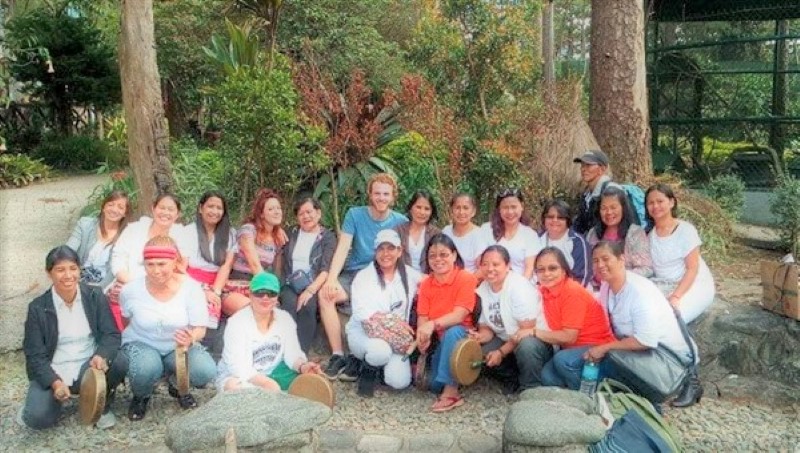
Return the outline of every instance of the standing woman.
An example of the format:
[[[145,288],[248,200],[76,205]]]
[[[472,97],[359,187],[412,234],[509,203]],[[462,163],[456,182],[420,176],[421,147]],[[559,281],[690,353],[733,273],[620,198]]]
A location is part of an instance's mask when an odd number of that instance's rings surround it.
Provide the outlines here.
[[[205,385],[215,377],[216,365],[212,357],[199,343],[205,335],[208,316],[203,292],[199,284],[184,274],[175,272],[179,256],[174,240],[166,236],[159,236],[147,241],[142,254],[146,275],[136,279],[125,286],[120,295],[120,303],[126,327],[122,334],[122,351],[129,360],[128,378],[133,396],[128,413],[129,420],[138,421],[144,417],[155,385],[166,373],[167,377],[169,394],[177,399],[181,409],[196,408],[197,404],[192,394],[179,395],[174,382],[176,359],[175,355],[176,347],[186,348],[190,384],[196,388]]]
[[[575,390],[580,388],[580,376],[584,362],[583,355],[593,345],[604,344],[614,340],[606,311],[586,288],[570,276],[571,271],[563,252],[558,247],[550,246],[542,250],[536,258],[535,267],[538,279],[544,314],[550,330],[536,329],[534,335],[536,339],[554,346],[559,346],[560,350],[546,363],[542,372],[543,385],[565,387]]]
[[[655,277],[654,281],[662,290],[667,289],[666,295],[671,305],[680,311],[685,322],[690,323],[706,310],[714,300],[715,290],[713,277],[700,252],[701,240],[695,227],[690,223],[677,218],[677,200],[671,187],[665,184],[656,184],[646,191],[646,203],[649,219],[653,227],[648,234],[653,262]]]
[[[555,247],[561,250],[570,270],[570,276],[585,287],[590,283],[592,274],[588,246],[584,237],[573,230],[569,205],[562,200],[551,200],[544,205],[541,217],[543,228],[540,238],[543,246],[548,247]]]
[[[424,353],[431,347],[431,340],[435,334],[440,340],[431,357],[430,388],[439,395],[430,409],[434,412],[446,412],[465,403],[459,392],[458,384],[452,376],[450,366],[450,358],[456,345],[474,327],[472,314],[476,304],[475,290],[477,286],[477,278],[471,273],[463,269],[463,263],[456,247],[451,238],[443,234],[437,234],[431,238],[425,253],[429,275],[420,285],[417,304],[418,324],[416,335],[419,350]]]
[[[320,202],[316,198],[304,197],[294,204],[294,211],[298,224],[289,231],[289,241],[283,249],[283,271],[286,281],[280,292],[281,307],[292,317],[297,325],[297,334],[302,352],[308,353],[317,330],[318,293],[327,279],[330,265],[336,246],[336,237],[334,233],[320,224],[322,215]]]
[[[395,227],[401,239],[403,247],[403,260],[405,264],[410,266],[421,273],[424,261],[423,252],[429,239],[441,231],[430,223],[438,219],[438,215],[436,205],[432,195],[427,190],[419,190],[412,195],[406,209],[406,214],[410,220]]]
[[[251,213],[237,233],[238,250],[234,258],[233,267],[229,277],[232,285],[244,289],[240,292],[230,292],[227,297],[223,299],[223,313],[231,315],[248,304],[250,299],[246,293],[252,276],[263,271],[268,271],[274,273],[280,272],[280,256],[281,248],[285,242],[285,237],[281,226],[283,219],[282,209],[280,199],[277,193],[270,189],[260,189],[256,195]]]
[[[399,235],[393,230],[381,230],[374,239],[375,257],[372,263],[357,273],[351,287],[351,299],[352,315],[346,326],[347,339],[352,353],[362,364],[358,380],[357,393],[361,396],[372,397],[378,380],[378,370],[383,367],[384,383],[395,389],[403,389],[411,383],[410,363],[406,356],[393,351],[387,339],[369,337],[362,323],[369,322],[374,316],[389,315],[408,323],[412,304],[422,275],[402,262],[402,247]]]
[[[485,247],[480,228],[473,221],[477,211],[476,203],[473,197],[469,194],[461,192],[454,195],[450,202],[450,215],[452,223],[443,228],[442,233],[450,237],[453,241],[464,264],[463,268],[467,271],[474,274],[478,272],[480,255]]]
[[[114,190],[102,200],[99,217],[84,217],[80,218],[66,244],[78,253],[81,264],[81,282],[104,289],[113,281],[113,275],[111,271],[111,254],[113,246],[126,226],[131,214],[131,208],[128,196],[124,191]]]
[[[587,241],[592,249],[601,241],[608,241],[619,242],[623,245],[627,269],[648,278],[653,275],[653,266],[650,248],[650,242],[644,229],[635,222],[635,214],[629,203],[626,192],[622,188],[615,186],[609,186],[602,192],[600,202],[600,223],[589,231],[586,237]]]
[[[504,385],[503,392],[508,394],[542,385],[542,369],[553,353],[551,346],[537,339],[537,332],[548,329],[542,310],[540,298],[538,292],[528,279],[511,270],[509,252],[501,245],[491,245],[483,252],[481,262],[482,269],[485,279],[476,291],[481,299],[481,312],[478,329],[470,332],[470,337],[481,343],[486,362],[486,372],[502,381]]]
[[[601,301],[608,311],[613,332],[618,339],[604,344],[594,346],[587,351],[584,358],[600,364],[600,378],[611,378],[622,382],[632,388],[635,392],[640,392],[627,376],[634,370],[626,370],[621,374],[610,361],[604,359],[610,350],[623,351],[634,356],[647,350],[663,347],[667,348],[684,361],[685,366],[691,370],[695,370],[698,361],[695,346],[688,343],[672,307],[654,283],[633,271],[627,270],[622,245],[618,242],[602,241],[593,249],[593,263],[596,274],[603,282],[600,292]],[[696,373],[690,374],[679,397],[673,402],[673,406],[686,407],[700,401],[703,391]],[[655,405],[662,401],[653,401]]]
[[[119,330],[123,329],[119,303],[119,294],[124,285],[137,278],[144,276],[145,270],[141,257],[145,244],[151,239],[157,236],[168,236],[174,239],[180,236],[183,226],[176,223],[180,215],[181,205],[179,201],[173,194],[163,193],[157,196],[152,206],[152,213],[153,217],[143,216],[136,222],[130,223],[120,235],[112,251],[111,267],[115,280],[114,284],[108,289],[107,295]]]
[[[106,372],[106,407],[96,426],[108,429],[115,424],[115,417],[110,411],[117,385],[124,381],[127,365],[125,358],[117,356],[120,343],[120,334],[115,324],[107,301],[100,289],[80,283],[80,262],[77,253],[68,246],[59,246],[49,252],[45,261],[45,268],[53,284],[46,292],[32,301],[28,306],[23,345],[26,361],[26,369],[29,385],[24,405],[18,417],[24,425],[33,429],[42,429],[52,427],[57,423],[62,411],[62,404],[68,402],[71,394],[79,393],[82,376],[90,367]]]
[[[496,244],[502,246],[509,252],[511,269],[529,280],[534,278],[534,258],[543,247],[537,234],[530,227],[530,218],[524,210],[524,199],[520,189],[505,189],[497,195],[494,210],[491,217],[491,221],[484,224],[481,228],[486,245]]]

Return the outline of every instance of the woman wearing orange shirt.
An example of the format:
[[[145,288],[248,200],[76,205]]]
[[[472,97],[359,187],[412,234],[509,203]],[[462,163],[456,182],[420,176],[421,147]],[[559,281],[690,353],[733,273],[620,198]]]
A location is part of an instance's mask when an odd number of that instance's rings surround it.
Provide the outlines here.
[[[562,252],[557,247],[547,247],[540,252],[536,258],[534,268],[538,278],[545,318],[551,330],[535,330],[535,337],[546,343],[560,346],[561,350],[546,363],[542,372],[543,385],[565,387],[576,390],[580,387],[580,376],[584,361],[584,353],[592,346],[614,341],[606,311],[582,285],[571,278],[569,266]]]
[[[457,343],[462,339],[467,337],[467,331],[473,327],[472,313],[476,303],[475,289],[478,281],[470,272],[463,270],[463,262],[452,239],[440,233],[431,237],[423,256],[427,258],[425,268],[430,274],[420,285],[418,293],[417,310],[418,316],[417,343],[421,352],[426,352],[431,345],[431,338],[435,332],[440,341],[431,358],[430,373],[430,388],[435,392],[442,391],[430,409],[435,412],[445,412],[465,404],[463,398],[459,393],[457,383],[450,373],[450,357]]]

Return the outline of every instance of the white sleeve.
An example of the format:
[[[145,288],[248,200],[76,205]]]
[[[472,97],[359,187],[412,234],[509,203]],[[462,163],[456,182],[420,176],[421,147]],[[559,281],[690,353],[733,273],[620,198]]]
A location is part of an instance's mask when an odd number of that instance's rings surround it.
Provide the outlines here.
[[[194,248],[190,241],[197,235],[191,233],[197,232],[195,223],[190,223],[187,225],[176,228],[177,232],[173,238],[175,241],[180,254],[184,258],[192,258],[193,250]],[[194,231],[190,230],[194,228]]]
[[[376,312],[375,305],[371,302],[381,295],[377,294],[372,281],[375,273],[370,264],[368,266],[357,273],[351,286],[351,306],[352,314],[351,318],[359,322],[368,319],[372,314]]]
[[[284,362],[290,369],[294,370],[294,364],[299,360],[306,363],[307,359],[306,354],[302,351],[297,334],[297,328],[295,322],[288,313],[281,317],[281,320],[284,333],[283,337],[287,339],[284,345]]]
[[[697,230],[693,225],[685,221],[681,221],[681,226],[678,230],[679,234],[679,243],[682,249],[681,252],[684,257],[688,255],[691,251],[700,246],[702,242]]]
[[[629,306],[633,332],[632,336],[642,344],[651,348],[657,348],[660,336],[660,326],[665,324],[659,318],[655,305],[661,303],[668,304],[661,292],[655,285],[647,281],[652,287],[652,291],[648,291],[644,284],[638,284],[636,287],[637,291],[630,294],[637,299],[632,301],[627,301],[627,305]]]
[[[119,303],[122,317],[128,319],[132,318],[132,304],[135,299],[132,295],[134,291],[134,285],[129,283],[123,286],[119,296]]]
[[[189,323],[191,327],[206,326],[208,322],[208,311],[206,305],[206,298],[200,285],[187,277],[182,284],[189,285],[186,293],[187,301],[186,300]]]
[[[135,224],[131,224],[124,228],[112,249],[111,260],[111,273],[116,276],[120,272],[129,270],[128,267],[130,252],[130,243],[134,235]]]
[[[510,299],[511,297],[511,310],[513,318],[518,321],[523,321],[536,320],[541,312],[541,304],[538,292],[535,287],[523,278],[519,280],[515,280],[511,290]]]
[[[526,258],[535,257],[543,248],[541,241],[539,237],[533,229],[529,227],[525,227],[524,231],[525,231],[524,241],[526,252]]]
[[[252,322],[252,317],[245,312],[241,311],[229,319],[224,335],[224,347],[222,355],[222,359],[233,376],[235,376],[246,382],[258,372],[253,365],[253,354],[248,335],[251,330],[250,326],[245,325],[248,322]]]

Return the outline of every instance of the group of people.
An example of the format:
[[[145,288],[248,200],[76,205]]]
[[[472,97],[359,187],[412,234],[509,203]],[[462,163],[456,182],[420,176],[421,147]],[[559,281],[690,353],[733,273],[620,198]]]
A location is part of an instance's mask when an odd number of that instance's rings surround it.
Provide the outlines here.
[[[472,195],[457,193],[449,203],[451,223],[440,230],[434,225],[438,217],[435,197],[423,190],[413,193],[404,214],[392,209],[399,191],[393,176],[379,172],[367,182],[368,205],[348,208],[338,237],[321,223],[322,207],[314,198],[302,198],[294,204],[295,225],[285,229],[282,201],[275,191],[260,189],[242,226],[234,231],[223,195],[212,191],[201,196],[193,223],[179,225],[181,205],[176,197],[162,193],[153,203],[152,214],[132,223],[127,195],[114,191],[103,202],[98,218],[81,218],[68,242],[48,253],[45,268],[54,285],[29,305],[24,344],[30,386],[19,420],[33,429],[55,425],[63,402],[76,392],[88,366],[107,372],[107,405],[98,427],[112,426],[115,418],[108,408],[126,375],[133,395],[127,415],[132,421],[144,418],[154,387],[165,377],[169,392],[183,409],[197,406],[193,396],[175,388],[176,347],[186,351],[191,386],[198,387],[214,382],[219,392],[251,387],[274,391],[286,390],[298,373],[320,373],[333,380],[357,381],[357,394],[372,397],[379,382],[399,390],[411,385],[417,354],[397,346],[397,327],[413,338],[417,350],[430,361],[427,386],[436,396],[430,410],[443,413],[466,403],[450,368],[450,358],[461,339],[478,340],[485,358],[484,373],[502,381],[504,394],[548,384],[577,390],[585,361],[598,362],[602,376],[626,380],[604,357],[611,351],[642,351],[665,346],[686,360],[691,375],[672,405],[685,407],[699,401],[703,391],[696,376],[697,353],[681,334],[680,323],[693,321],[714,299],[714,281],[700,254],[700,237],[692,225],[677,218],[677,200],[671,188],[661,183],[646,190],[647,227],[639,225],[623,187],[609,180],[607,156],[592,150],[577,159],[587,189],[573,217],[568,203],[557,199],[543,206],[540,230],[533,230],[520,190],[508,189],[497,193],[490,221],[476,226],[477,205]],[[332,353],[324,368],[307,357],[320,322]],[[224,344],[218,363],[202,343],[208,331],[223,336]]]

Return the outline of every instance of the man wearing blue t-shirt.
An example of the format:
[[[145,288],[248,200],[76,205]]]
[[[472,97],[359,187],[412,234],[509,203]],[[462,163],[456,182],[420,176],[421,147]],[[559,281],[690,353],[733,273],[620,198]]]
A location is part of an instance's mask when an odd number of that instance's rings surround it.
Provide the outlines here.
[[[337,313],[337,305],[342,312],[349,314],[350,289],[356,273],[371,263],[374,258],[374,241],[379,231],[392,228],[408,221],[407,217],[392,210],[397,194],[397,184],[394,178],[386,173],[379,173],[371,176],[367,187],[369,202],[368,206],[351,207],[346,214],[338,240],[337,247],[332,260],[327,280],[320,292],[320,316],[332,351],[332,355],[325,370],[326,377],[353,382],[357,378],[359,363],[354,357],[344,357],[339,319]]]

